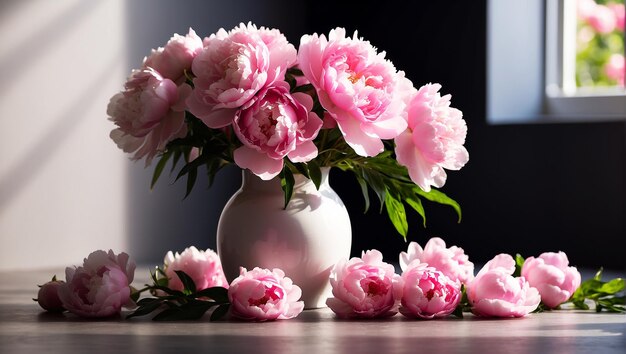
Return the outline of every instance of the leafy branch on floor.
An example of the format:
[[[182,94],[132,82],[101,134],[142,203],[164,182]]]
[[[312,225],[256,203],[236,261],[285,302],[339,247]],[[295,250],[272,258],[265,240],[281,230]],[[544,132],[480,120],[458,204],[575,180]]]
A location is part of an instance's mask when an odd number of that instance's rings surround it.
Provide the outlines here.
[[[227,289],[222,287],[213,287],[201,290],[197,290],[194,281],[184,271],[174,271],[182,283],[184,287],[182,291],[172,289],[167,286],[168,280],[163,270],[157,267],[154,273],[151,272],[151,277],[153,281],[153,285],[146,284],[146,287],[133,293],[136,301],[142,291],[149,291],[154,297],[143,298],[137,301],[138,308],[126,317],[128,319],[134,317],[144,316],[154,312],[159,311],[151,320],[158,321],[193,320],[200,319],[209,310],[214,308],[210,318],[211,322],[217,320],[223,317],[227,313],[230,306]],[[159,273],[166,277],[158,277]]]
[[[601,281],[603,269],[601,268],[594,277],[581,283],[580,287],[576,290],[569,301],[577,308],[585,310],[590,310],[589,306],[585,300],[590,300],[594,302],[596,312],[600,312],[604,310],[609,312],[622,313],[626,313],[626,296],[623,292],[626,285],[626,281],[622,278],[616,278],[609,281]]]

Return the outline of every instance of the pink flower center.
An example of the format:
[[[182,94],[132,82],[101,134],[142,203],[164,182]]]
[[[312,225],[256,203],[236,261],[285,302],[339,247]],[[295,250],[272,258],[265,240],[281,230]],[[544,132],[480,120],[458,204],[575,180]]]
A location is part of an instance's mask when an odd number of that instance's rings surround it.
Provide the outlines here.
[[[364,120],[374,121],[386,110],[390,103],[388,95],[388,91],[392,89],[393,81],[389,80],[387,69],[382,65],[367,62],[365,54],[359,53],[358,49],[353,48],[349,48],[343,53],[341,53],[329,59],[328,66],[333,68],[339,73],[339,78],[344,80],[344,88],[349,92],[353,92],[353,101],[354,107],[360,110]]]
[[[105,266],[103,266],[97,271],[97,275],[100,277],[101,277],[108,271],[110,270]]]
[[[445,301],[449,301],[455,293],[455,289],[449,284],[442,284],[439,279],[439,274],[426,273],[423,279],[419,281],[419,286],[423,289],[428,289],[425,293],[426,298],[430,301],[435,296],[439,297],[443,297]]]
[[[356,84],[360,79],[362,75],[353,72],[349,75],[348,80],[353,83],[351,84]]]
[[[266,287],[265,293],[263,297],[256,299],[249,299],[248,302],[250,306],[260,307],[265,305],[269,302],[274,302],[283,298],[283,289],[275,285],[270,286],[272,287]]]
[[[366,293],[368,297],[382,296],[386,295],[390,288],[379,278],[369,277],[361,280],[361,287]]]
[[[258,119],[259,128],[263,136],[267,139],[264,143],[268,140],[274,135],[276,127],[277,121],[276,116],[280,116],[280,113],[275,105],[270,103],[265,103],[262,107],[256,118]]]
[[[92,302],[88,296],[90,290],[90,286],[91,278],[88,274],[84,273],[80,273],[75,276],[72,282],[73,290],[78,296],[84,304],[92,304]]]

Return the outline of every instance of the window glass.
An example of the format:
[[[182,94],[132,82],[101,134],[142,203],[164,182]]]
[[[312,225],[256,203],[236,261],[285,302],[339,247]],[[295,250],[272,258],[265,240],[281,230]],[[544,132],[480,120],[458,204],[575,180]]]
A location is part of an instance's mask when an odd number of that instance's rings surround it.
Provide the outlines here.
[[[624,76],[625,72],[624,57],[624,21],[625,15],[624,0],[577,0],[576,68],[575,72],[576,78],[576,87],[580,88],[597,87],[608,87],[615,86],[624,87]]]

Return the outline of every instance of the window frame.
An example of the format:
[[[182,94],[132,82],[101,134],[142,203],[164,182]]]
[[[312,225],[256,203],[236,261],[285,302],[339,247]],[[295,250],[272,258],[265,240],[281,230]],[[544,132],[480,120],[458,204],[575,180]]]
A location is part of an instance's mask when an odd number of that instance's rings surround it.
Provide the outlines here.
[[[573,72],[575,61],[575,47],[563,47],[564,36],[572,35],[571,30],[577,21],[565,22],[564,11],[575,11],[575,0],[488,0],[487,57],[487,122],[493,124],[594,122],[615,121],[626,120],[626,89],[617,88],[602,93],[578,90],[575,94],[572,89]],[[566,26],[570,26],[570,34],[562,30]]]

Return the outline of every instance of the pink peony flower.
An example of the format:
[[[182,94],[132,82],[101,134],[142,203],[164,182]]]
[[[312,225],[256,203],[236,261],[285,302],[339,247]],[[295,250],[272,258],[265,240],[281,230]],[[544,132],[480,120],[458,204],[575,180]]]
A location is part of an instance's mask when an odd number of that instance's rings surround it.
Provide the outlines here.
[[[304,307],[304,302],[299,300],[302,293],[300,287],[292,283],[291,279],[285,276],[284,272],[279,269],[270,270],[258,268],[248,271],[241,267],[241,275],[231,282],[228,292],[232,315],[237,318],[245,320],[262,321],[281,319],[291,319],[301,313]]]
[[[283,158],[287,155],[292,162],[306,162],[317,156],[318,150],[313,141],[322,126],[322,121],[315,113],[311,112],[313,101],[311,97],[303,93],[289,94],[289,84],[281,81],[270,87],[263,89],[251,100],[235,114],[234,123],[234,131],[244,145],[234,151],[234,158],[237,165],[242,168],[248,168],[255,174],[265,180],[269,180],[279,174],[283,167]]]
[[[625,4],[620,4],[612,3],[607,5],[613,12],[615,16],[616,22],[616,26],[620,31],[624,31],[625,27],[625,19],[626,15],[625,8]]]
[[[66,282],[56,280],[56,276],[53,280],[46,283],[41,286],[38,292],[37,299],[35,299],[42,308],[50,312],[61,312],[65,310],[61,301],[58,294],[58,289]]]
[[[151,67],[156,71],[164,78],[169,79],[179,84],[185,81],[184,70],[190,71],[193,60],[203,47],[203,43],[200,37],[197,36],[194,30],[190,28],[189,33],[185,36],[181,36],[175,33],[165,46],[157,49],[153,49],[151,54],[144,59],[143,68]]]
[[[298,55],[299,66],[316,90],[321,104],[336,121],[347,143],[361,156],[373,156],[383,151],[384,147],[381,139],[393,139],[406,129],[407,124],[403,116],[406,99],[413,89],[411,82],[405,78],[403,72],[397,72],[391,61],[385,60],[385,53],[377,53],[375,48],[368,42],[358,38],[355,31],[353,38],[346,38],[344,28],[337,28],[330,31],[328,39],[323,35],[305,35],[301,39]]]
[[[211,128],[220,128],[231,124],[236,110],[246,104],[258,92],[278,80],[282,80],[287,69],[296,62],[296,50],[277,29],[259,28],[249,23],[246,27],[243,23],[229,32],[221,29],[215,34],[204,40],[204,48],[192,63],[192,71],[196,77],[193,81],[195,87],[192,94],[187,101],[190,112],[202,120]]]
[[[577,0],[577,12],[578,18],[582,20],[587,21],[591,15],[592,15],[597,4],[594,0]]]
[[[494,317],[523,317],[536,309],[541,300],[539,293],[536,288],[530,286],[524,277],[512,277],[515,269],[515,262],[511,256],[507,254],[500,254],[495,257],[486,264],[479,272],[473,281],[467,285],[467,294],[473,313],[479,316]]]
[[[184,137],[188,131],[184,121],[185,111],[184,101],[192,88],[185,84],[178,86],[169,79],[163,77],[151,67],[143,70],[134,71],[125,85],[125,90],[113,96],[108,104],[107,113],[118,128],[111,131],[110,136],[117,145],[125,152],[134,153],[133,160],[145,158],[147,166],[156,154],[164,150],[168,142],[176,138]]]
[[[597,32],[601,34],[606,34],[611,32],[616,29],[617,23],[617,19],[615,14],[612,9],[604,5],[597,4],[593,9],[592,13],[587,16],[587,21],[592,28]]]
[[[625,68],[625,62],[624,55],[620,54],[612,54],[609,59],[605,66],[605,72],[608,77],[613,80],[617,81],[618,85],[624,86]]]
[[[399,310],[404,316],[425,319],[439,318],[447,316],[455,310],[461,299],[461,284],[457,281],[453,281],[441,272],[432,267],[430,267],[425,263],[420,263],[419,260],[415,260],[406,268],[394,288],[396,298],[401,299],[401,306]]]
[[[58,294],[64,308],[77,315],[85,317],[106,317],[119,314],[122,307],[132,305],[130,284],[134,278],[135,265],[129,258],[128,254],[124,253],[117,255],[110,249],[109,253],[99,250],[90,254],[85,260],[82,267],[66,268],[66,283],[59,287]]]
[[[463,249],[456,246],[447,248],[444,240],[435,236],[429,240],[423,249],[418,243],[414,242],[409,243],[407,252],[400,252],[400,265],[402,270],[406,271],[410,263],[416,260],[425,263],[441,272],[453,281],[458,281],[465,284],[471,281],[474,277],[474,265],[464,253]]]
[[[393,283],[398,281],[399,277],[395,272],[394,266],[384,262],[382,254],[376,250],[371,250],[363,253],[361,258],[354,257],[348,261],[344,260],[337,263],[331,271],[330,280],[334,297],[328,298],[326,303],[337,316],[343,318],[370,318],[391,316],[397,313],[398,301],[394,296]]]
[[[568,300],[580,285],[581,281],[581,276],[575,267],[568,267],[569,262],[566,254],[562,252],[557,253],[550,252],[546,253],[542,253],[538,258],[530,257],[526,259],[521,271],[521,275],[528,280],[529,285],[537,288],[541,297],[541,301],[548,307],[553,308]]]
[[[439,91],[442,85],[436,84],[428,84],[421,87],[417,93],[411,99],[408,108],[408,129],[398,136],[395,140],[397,161],[402,165],[407,167],[410,177],[420,188],[426,192],[430,191],[431,186],[442,187],[445,183],[447,175],[443,169],[458,170],[464,166],[469,159],[469,155],[464,146],[467,130],[466,124],[462,117],[462,112],[450,106],[450,95],[440,96]]]
[[[172,289],[182,291],[184,287],[178,276],[176,275],[175,271],[183,271],[194,281],[197,291],[216,286],[228,288],[228,284],[223,271],[220,259],[213,250],[199,251],[196,247],[192,246],[187,248],[180,254],[178,252],[174,255],[170,250],[166,255],[164,259],[164,271],[168,278],[168,287]]]

